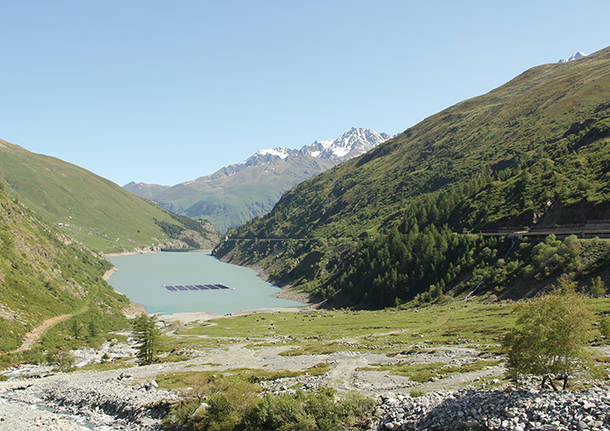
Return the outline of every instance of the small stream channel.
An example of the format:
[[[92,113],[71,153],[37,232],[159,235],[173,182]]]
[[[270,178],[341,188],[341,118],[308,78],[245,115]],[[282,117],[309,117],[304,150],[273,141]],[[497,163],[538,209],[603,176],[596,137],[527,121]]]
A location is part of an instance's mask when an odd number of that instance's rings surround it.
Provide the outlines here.
[[[52,413],[55,417],[67,420],[75,423],[85,429],[95,431],[118,431],[122,428],[117,428],[106,426],[95,425],[91,423],[81,415],[77,415],[58,412],[46,405],[40,397],[29,402],[24,402],[6,397],[0,396],[0,401],[2,401],[12,405],[31,410],[38,410]]]

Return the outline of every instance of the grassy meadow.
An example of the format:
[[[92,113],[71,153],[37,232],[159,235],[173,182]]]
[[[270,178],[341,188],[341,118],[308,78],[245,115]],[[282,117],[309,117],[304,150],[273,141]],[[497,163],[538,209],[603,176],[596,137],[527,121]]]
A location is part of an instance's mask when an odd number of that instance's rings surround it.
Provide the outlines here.
[[[513,302],[487,303],[475,299],[467,301],[456,301],[445,304],[371,311],[337,310],[322,310],[300,313],[259,313],[211,320],[203,323],[188,325],[176,332],[181,335],[205,335],[208,343],[215,338],[248,339],[252,348],[269,345],[269,339],[275,339],[275,344],[284,344],[295,347],[281,354],[289,355],[331,353],[337,351],[376,351],[390,354],[410,351],[418,346],[472,345],[492,351],[499,348],[502,337],[514,325]],[[592,340],[600,339],[599,324],[604,317],[610,315],[610,298],[588,299],[596,317],[592,331]]]

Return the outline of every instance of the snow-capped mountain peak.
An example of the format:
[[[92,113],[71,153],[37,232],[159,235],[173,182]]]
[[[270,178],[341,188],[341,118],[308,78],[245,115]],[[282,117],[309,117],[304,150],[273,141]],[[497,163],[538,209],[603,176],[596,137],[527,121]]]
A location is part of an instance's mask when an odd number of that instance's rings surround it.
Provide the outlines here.
[[[336,139],[315,141],[311,144],[303,146],[298,150],[285,147],[275,147],[271,149],[261,149],[244,161],[232,164],[221,169],[209,177],[203,177],[195,180],[199,182],[215,179],[220,176],[229,176],[234,175],[242,169],[261,165],[265,166],[274,163],[296,159],[300,157],[310,157],[328,160],[331,164],[336,164],[360,155],[368,151],[388,139],[390,135],[383,133],[379,133],[372,129],[358,128],[352,128]]]
[[[564,63],[579,59],[587,56],[588,55],[581,51],[578,51],[571,56],[567,58],[561,59],[557,62],[561,63]]]
[[[361,155],[391,137],[384,133],[379,133],[371,129],[357,128],[353,127],[338,138],[334,140],[315,141],[313,144],[304,146],[300,149],[300,154],[306,154],[312,157],[335,160],[339,162]]]

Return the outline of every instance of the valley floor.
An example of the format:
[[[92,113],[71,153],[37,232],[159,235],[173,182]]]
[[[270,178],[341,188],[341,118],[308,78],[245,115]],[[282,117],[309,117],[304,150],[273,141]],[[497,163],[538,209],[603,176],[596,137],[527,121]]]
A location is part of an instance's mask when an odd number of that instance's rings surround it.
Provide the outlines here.
[[[162,342],[167,355],[164,362],[146,366],[135,366],[132,358],[119,359],[113,364],[88,365],[89,370],[14,379],[0,383],[0,427],[18,431],[34,429],[51,430],[103,429],[108,431],[121,429],[150,430],[159,429],[161,416],[166,406],[188,391],[189,378],[201,374],[224,374],[257,373],[266,392],[278,393],[298,389],[311,390],[323,385],[333,386],[341,392],[355,391],[382,400],[377,412],[379,422],[394,420],[403,403],[424,403],[428,406],[469,389],[492,395],[505,393],[486,391],[510,387],[510,383],[503,378],[503,359],[497,348],[497,339],[511,318],[509,305],[464,304],[460,303],[424,309],[382,312],[318,311],[248,313],[220,318],[193,313],[160,317],[165,326]],[[597,392],[587,395],[598,404],[610,401],[608,382],[599,382]],[[610,345],[594,346],[596,357],[608,368]],[[610,300],[596,302],[596,308],[605,312],[610,308]],[[610,422],[610,415],[593,420],[597,421]]]

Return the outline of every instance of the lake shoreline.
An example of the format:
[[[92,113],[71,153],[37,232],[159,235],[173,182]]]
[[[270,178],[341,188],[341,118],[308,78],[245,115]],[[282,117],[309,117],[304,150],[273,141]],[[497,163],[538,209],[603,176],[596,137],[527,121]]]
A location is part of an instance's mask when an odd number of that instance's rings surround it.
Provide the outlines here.
[[[141,304],[136,303],[130,300],[130,304],[122,310],[123,315],[128,319],[137,317],[138,315],[147,313],[145,306]],[[113,288],[109,283],[111,276],[119,270],[116,266],[114,266],[105,272],[102,277],[104,281],[106,281],[115,292],[121,295],[127,296]]]
[[[133,250],[119,252],[103,253],[104,258],[110,257],[127,256],[131,255],[148,254],[152,254],[160,252],[162,250],[158,247],[154,246],[142,248],[137,248]]]
[[[253,314],[295,313],[304,312],[314,310],[310,306],[306,305],[300,307],[273,307],[239,311],[231,313],[221,314],[206,312],[187,312],[165,313],[150,313],[148,314],[154,316],[159,320],[165,322],[166,324],[173,323],[181,323],[186,324],[200,321],[202,322],[215,319],[245,316]]]
[[[103,274],[102,279],[108,283],[111,277],[114,273],[118,271],[118,267],[117,269],[114,265],[112,268],[108,270]]]
[[[148,254],[152,254],[164,252],[170,253],[177,252],[184,252],[191,253],[189,252],[200,253],[204,253],[211,254],[212,249],[194,249],[184,250],[176,249],[172,251],[164,250],[160,247],[154,246],[142,248],[141,249],[137,248],[133,250],[129,251],[116,252],[106,253],[102,253],[104,258],[109,257],[114,257],[134,255]]]
[[[326,301],[313,294],[299,290],[292,285],[286,284],[280,286],[273,284],[281,290],[273,295],[275,298],[301,302],[312,309],[320,308]],[[267,282],[274,283],[270,281],[270,275],[261,267],[254,265],[248,265],[235,262],[231,259],[225,261],[217,257],[212,255],[214,257],[219,260],[219,261],[253,269],[259,278]]]

